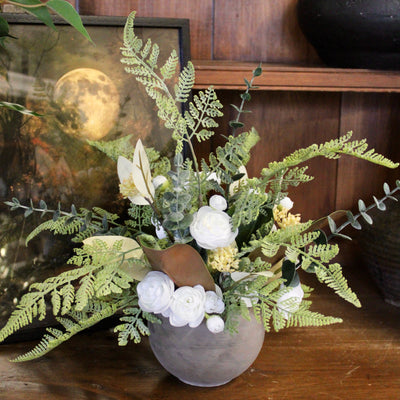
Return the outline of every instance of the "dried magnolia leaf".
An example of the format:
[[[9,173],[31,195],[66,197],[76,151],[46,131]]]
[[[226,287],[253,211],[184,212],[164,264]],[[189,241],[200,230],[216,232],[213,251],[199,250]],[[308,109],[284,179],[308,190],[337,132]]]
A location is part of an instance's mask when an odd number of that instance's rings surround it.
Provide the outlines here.
[[[194,286],[200,284],[207,291],[215,291],[215,284],[203,260],[198,252],[193,248],[186,244],[176,244],[166,249],[162,250],[152,249],[142,244],[143,251],[146,255],[153,270],[165,272],[171,278],[178,287],[185,286]]]

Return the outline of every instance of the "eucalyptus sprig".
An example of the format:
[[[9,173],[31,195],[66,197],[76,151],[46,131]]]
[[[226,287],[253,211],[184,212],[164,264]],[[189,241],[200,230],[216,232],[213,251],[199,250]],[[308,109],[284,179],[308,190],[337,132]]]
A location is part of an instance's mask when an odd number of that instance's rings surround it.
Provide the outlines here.
[[[244,109],[245,102],[251,100],[250,89],[257,89],[257,86],[254,86],[253,83],[254,79],[262,74],[261,63],[257,68],[252,71],[252,77],[249,82],[245,77],[244,80],[246,87],[246,91],[240,95],[241,99],[242,99],[241,103],[239,107],[233,104],[230,105],[238,112],[236,119],[229,121],[229,126],[232,128],[231,133],[232,137],[236,135],[236,130],[243,127],[244,123],[240,122],[240,117],[242,113],[251,113],[251,111]]]
[[[330,239],[334,236],[343,238],[351,240],[349,236],[339,233],[348,226],[351,225],[354,229],[361,230],[362,226],[359,221],[360,218],[362,218],[369,224],[373,225],[373,218],[367,213],[372,209],[376,208],[381,211],[385,211],[387,207],[386,206],[385,201],[389,199],[395,201],[399,200],[393,195],[400,190],[400,180],[396,180],[396,186],[392,191],[387,183],[384,183],[383,188],[385,195],[379,199],[373,196],[374,202],[367,207],[362,199],[358,200],[358,205],[359,213],[355,215],[349,210],[346,213],[347,221],[342,224],[338,227],[333,219],[329,215],[328,217],[329,227],[332,234],[327,238]]]

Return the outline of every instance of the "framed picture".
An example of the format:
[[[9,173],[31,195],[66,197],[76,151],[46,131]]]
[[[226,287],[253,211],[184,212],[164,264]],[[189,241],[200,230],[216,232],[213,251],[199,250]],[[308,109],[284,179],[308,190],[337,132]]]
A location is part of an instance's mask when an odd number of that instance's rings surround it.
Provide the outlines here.
[[[174,148],[170,144],[170,132],[158,120],[155,105],[132,75],[126,73],[120,61],[125,17],[81,17],[95,45],[86,40],[68,24],[56,19],[56,32],[26,14],[1,14],[9,21],[11,38],[6,39],[5,48],[0,48],[0,100],[21,104],[44,116],[36,117],[0,108],[0,326],[13,309],[13,305],[30,283],[43,279],[57,271],[71,254],[66,239],[43,234],[25,247],[25,237],[40,221],[40,215],[32,215],[28,218],[9,210],[3,202],[15,197],[26,205],[32,200],[34,204],[42,200],[56,208],[59,202],[67,208],[72,204],[88,208],[96,206],[117,211],[122,202],[118,197],[118,181],[115,163],[88,143],[87,139],[94,141],[109,141],[131,134],[133,145],[139,137],[145,144],[168,155]],[[160,46],[159,66],[166,60],[174,48],[179,55],[181,70],[189,58],[189,21],[181,19],[149,18],[135,18],[135,33],[145,41],[149,38]]]

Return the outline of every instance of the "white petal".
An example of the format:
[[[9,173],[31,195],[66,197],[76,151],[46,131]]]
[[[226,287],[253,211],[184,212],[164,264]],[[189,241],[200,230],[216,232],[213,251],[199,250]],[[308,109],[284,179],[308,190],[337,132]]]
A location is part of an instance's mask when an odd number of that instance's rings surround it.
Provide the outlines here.
[[[151,175],[150,164],[146,153],[143,145],[140,139],[139,139],[136,145],[133,160],[132,176],[136,187],[142,196],[146,198],[153,199],[155,191]]]
[[[130,201],[134,204],[139,205],[149,205],[149,203],[144,197],[140,195],[135,195],[137,196],[130,196],[128,197]]]
[[[133,165],[131,161],[122,156],[118,156],[117,166],[117,170],[119,179],[121,183],[125,180],[129,179],[132,175],[132,171]]]

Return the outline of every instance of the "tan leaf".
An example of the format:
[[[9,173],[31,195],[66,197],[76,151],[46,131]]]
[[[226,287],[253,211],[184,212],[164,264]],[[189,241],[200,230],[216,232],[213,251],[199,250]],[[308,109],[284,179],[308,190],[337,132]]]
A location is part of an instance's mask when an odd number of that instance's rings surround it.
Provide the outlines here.
[[[215,286],[214,281],[209,272],[203,260],[198,252],[192,246],[185,244],[176,244],[163,250],[152,249],[142,245],[143,250],[146,255],[153,270],[161,271],[167,274],[174,282],[178,287],[185,286],[194,286],[198,284],[202,285],[206,291],[215,291]]]

